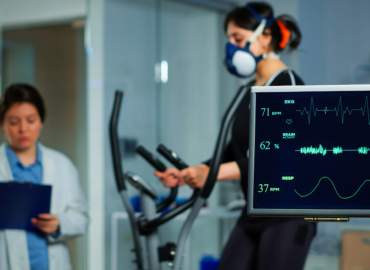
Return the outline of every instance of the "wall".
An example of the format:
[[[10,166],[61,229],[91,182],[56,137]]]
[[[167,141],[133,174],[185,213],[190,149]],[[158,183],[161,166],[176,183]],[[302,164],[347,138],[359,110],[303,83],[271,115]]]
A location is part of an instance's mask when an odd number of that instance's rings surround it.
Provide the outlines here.
[[[34,67],[36,66],[35,60],[36,56],[35,49],[34,45],[27,42],[23,42],[8,40],[4,40],[2,49],[3,63],[2,62],[3,70],[3,79],[1,84],[2,88],[6,87],[9,84],[20,80],[20,78],[25,82],[32,84],[36,84],[36,72]]]
[[[104,36],[104,110],[103,114],[104,120],[103,132],[106,139],[104,143],[104,176],[106,180],[104,184],[104,221],[106,225],[105,233],[105,242],[103,250],[105,257],[104,269],[111,269],[111,229],[112,225],[111,218],[113,212],[126,212],[117,190],[113,170],[111,150],[108,138],[108,125],[114,98],[114,94],[117,89],[125,91],[118,123],[118,138],[133,138],[152,152],[155,148],[155,89],[154,76],[155,54],[155,10],[154,1],[146,0],[127,0],[121,1],[109,0],[105,3]],[[136,155],[123,158],[123,170],[137,173],[156,187],[153,177],[153,171],[140,157]],[[128,269],[134,257],[130,250],[132,246],[131,230],[119,230],[127,237],[119,237],[119,245],[126,243],[125,249],[120,252],[120,260],[119,269]],[[128,184],[130,197],[139,193]]]
[[[87,187],[87,192],[90,205],[90,226],[88,234],[87,248],[88,258],[88,270],[98,270],[105,269],[105,238],[104,231],[105,227],[104,210],[104,184],[106,180],[104,174],[104,144],[107,139],[105,136],[106,126],[104,116],[104,86],[103,88],[104,77],[104,0],[90,0],[89,5],[87,23],[85,29],[85,43],[87,55],[87,94],[86,98],[87,116],[87,123],[86,144],[87,148],[86,155],[86,164],[88,184]]]
[[[212,153],[219,125],[220,83],[220,71],[222,67],[223,50],[217,44],[221,30],[219,16],[217,12],[179,3],[175,1],[162,1],[160,8],[154,5],[156,1],[144,0],[109,0],[105,2],[104,71],[104,114],[105,120],[104,131],[107,139],[107,125],[111,112],[115,90],[119,89],[125,92],[123,104],[118,125],[119,138],[134,138],[154,153],[158,143],[163,143],[176,151],[188,164],[196,164],[208,158]],[[111,216],[114,211],[125,212],[115,186],[109,141],[104,142],[105,150],[105,219],[107,226],[105,231],[106,259],[106,269],[110,268],[110,258]],[[205,252],[219,253],[218,225],[202,222],[196,224],[192,255],[194,259],[191,266],[193,270],[201,254]],[[153,175],[153,170],[140,156],[123,156],[124,170],[136,172],[156,188],[160,195],[164,195],[168,192]],[[127,232],[120,230],[126,236],[119,239],[120,248],[127,248],[120,252],[119,266],[124,268],[129,267],[132,256],[129,252]],[[154,65],[163,60],[169,61],[168,83],[155,83]],[[180,225],[173,222],[162,227],[164,231],[163,241],[169,240],[176,242]],[[179,196],[189,196],[189,189],[182,188]],[[199,234],[211,236],[208,241],[201,241]],[[210,199],[210,204],[216,205],[219,198]],[[129,188],[130,197],[138,193]],[[227,88],[221,90],[235,92],[234,84],[231,90]]]
[[[4,70],[5,74],[3,82],[5,86],[18,81],[25,81],[29,83],[35,83],[44,97],[47,103],[47,119],[42,134],[41,141],[46,145],[63,152],[76,163],[75,154],[76,145],[75,138],[75,131],[77,127],[76,117],[78,108],[76,96],[78,80],[77,59],[77,32],[70,26],[62,26],[60,27],[42,28],[23,30],[5,31],[3,36],[5,40],[17,41],[26,43],[29,46],[24,46],[26,53],[21,53],[22,61],[8,61],[7,57],[12,57],[8,54],[5,54],[4,64],[16,64],[15,68],[9,71]],[[32,66],[28,65],[24,67],[23,62],[31,62]],[[28,72],[17,67],[19,66],[25,68],[29,67]],[[35,59],[28,60],[30,57]],[[27,72],[31,75],[26,76]]]
[[[135,136],[140,133],[139,141],[154,149],[155,140],[145,130],[154,128],[153,116],[136,109],[143,106],[149,111],[155,111],[151,102],[155,90],[150,83],[136,77],[132,80],[127,75],[135,69],[140,69],[143,77],[154,78],[153,66],[157,60],[151,55],[155,41],[149,32],[133,32],[117,41],[115,36],[124,31],[129,31],[130,25],[121,25],[122,21],[136,13],[130,13],[131,9],[121,8],[119,1],[108,1],[94,0],[88,5],[82,0],[39,0],[35,1],[1,0],[0,18],[6,27],[19,27],[26,24],[53,23],[83,17],[89,13],[86,35],[89,68],[88,73],[88,94],[87,98],[88,112],[88,133],[86,140],[88,147],[88,156],[87,160],[89,185],[88,186],[92,220],[89,237],[89,269],[105,269],[108,265],[104,263],[110,259],[105,239],[110,236],[106,229],[111,211],[121,211],[123,208],[114,186],[111,168],[109,147],[106,130],[114,89],[119,88],[127,92],[120,124],[131,128],[119,130],[121,136]],[[297,19],[303,34],[302,43],[298,51],[281,57],[287,64],[297,70],[307,84],[326,84],[349,83],[350,65],[354,63],[369,62],[370,37],[368,28],[370,17],[366,14],[370,7],[370,2],[366,0],[349,1],[345,0],[270,0],[277,14],[288,13]],[[331,257],[336,262],[340,253],[340,230],[335,225],[327,224],[323,225],[319,224],[318,234],[311,251],[312,256]],[[220,80],[220,85],[224,85],[218,99],[219,115],[233,94],[235,87],[229,87],[235,81]],[[141,55],[130,54],[128,50],[123,56],[124,44],[135,46],[142,51]],[[154,26],[155,16],[148,11],[139,18]],[[133,164],[132,160],[125,160],[125,167],[135,169],[146,166],[145,162]],[[333,247],[334,253],[327,252],[318,255],[317,251],[323,246]],[[152,173],[149,169],[143,169],[144,175],[150,177]],[[225,71],[221,71],[225,78],[232,78]],[[221,37],[220,45],[222,50],[225,39]],[[245,0],[239,0],[238,4],[246,4]],[[109,202],[104,199],[107,195],[111,197]],[[150,61],[151,65],[145,65],[146,61]],[[133,92],[139,86],[141,90]],[[220,19],[217,25],[223,24]],[[308,262],[314,261],[311,256]],[[125,104],[133,99],[133,103]],[[331,229],[335,237],[330,234]],[[154,2],[147,0],[149,4]],[[108,42],[103,41],[107,38]]]
[[[299,16],[303,37],[302,44],[300,48],[301,52],[299,61],[300,63],[301,74],[307,84],[350,84],[350,67],[352,64],[369,63],[370,53],[370,39],[369,30],[370,18],[367,11],[370,9],[370,2],[366,0],[346,1],[348,0],[333,0],[321,1],[317,0],[309,1],[305,1],[301,0]]]
[[[351,84],[350,71],[353,64],[369,63],[370,53],[370,18],[367,13],[370,8],[370,2],[366,0],[351,1],[347,0],[277,0],[268,2],[275,8],[275,15],[286,13],[293,16],[297,20],[302,33],[302,42],[297,51],[288,56],[282,55],[283,61],[296,70],[302,78],[306,84]],[[370,222],[366,219],[352,219],[348,224],[318,223],[317,235],[312,244],[304,270],[340,269],[342,231],[347,230],[357,231],[362,230],[368,230]],[[363,72],[361,82],[370,83],[370,73]],[[242,5],[247,4],[245,0],[231,1]]]
[[[212,151],[221,114],[237,89],[237,81],[225,71],[222,65],[225,38],[222,28],[222,18],[204,14],[200,17],[185,8],[176,10],[176,1],[167,1],[171,4],[161,11],[161,27],[160,39],[154,34],[158,31],[155,27],[158,17],[154,10],[154,1],[145,0],[137,1],[127,0],[123,1],[109,0],[104,3],[104,118],[102,126],[104,131],[105,163],[104,173],[106,181],[104,194],[105,210],[105,268],[110,269],[111,239],[111,216],[114,211],[125,211],[115,188],[108,137],[106,132],[115,89],[125,90],[125,95],[119,123],[119,137],[136,138],[138,142],[153,151],[157,142],[163,142],[176,151],[190,164],[194,164],[207,158]],[[199,256],[204,252],[217,253],[220,247],[220,239],[211,237],[218,234],[218,226],[201,221],[195,224],[191,269],[196,269]],[[163,193],[163,189],[153,177],[151,168],[138,157],[124,157],[124,170],[137,172]],[[119,266],[129,267],[132,255],[129,251],[130,234],[126,231],[120,230],[120,253]],[[154,84],[154,66],[156,61],[169,60],[169,82],[160,86]],[[292,0],[277,3],[277,15],[287,10],[294,16],[298,13],[298,4]],[[167,233],[165,239],[176,241],[179,226],[172,223],[163,227]],[[288,64],[296,69],[298,68],[297,53],[282,56]],[[213,54],[213,62],[206,67],[199,69],[207,57]],[[158,96],[161,101],[160,122],[158,122],[156,103]],[[209,28],[205,35],[201,27],[207,18],[210,23],[205,25]],[[207,40],[213,40],[215,36],[220,41],[207,45]],[[206,81],[213,77],[219,79],[210,84]],[[204,44],[197,45],[196,39],[202,40]],[[210,240],[199,241],[201,235]],[[197,87],[202,79],[203,88]],[[200,117],[191,124],[197,114]],[[130,194],[138,194],[130,188]],[[160,57],[156,56],[160,46]],[[194,59],[200,59],[196,66]],[[156,131],[160,127],[160,137]],[[216,95],[212,93],[216,87]],[[191,22],[185,21],[189,17]]]
[[[314,0],[307,1],[299,0],[299,20],[303,36],[299,57],[300,74],[307,84],[351,84],[350,71],[351,64],[369,63],[370,49],[370,34],[369,30],[370,20],[368,13],[370,9],[370,2],[365,0],[348,1],[344,0],[328,0],[324,1]],[[311,246],[310,255],[308,258],[305,269],[307,270],[316,269],[340,269],[340,262],[342,239],[342,232],[345,230],[357,231],[368,230],[370,223],[368,219],[351,219],[349,223],[344,224],[322,223],[318,224],[317,234]],[[365,75],[367,78],[364,82],[370,83],[370,72]]]
[[[76,18],[86,17],[86,12],[87,0],[35,0],[31,1],[23,0],[1,0],[2,2],[1,8],[7,12],[2,12],[2,23],[4,27],[29,26],[32,24],[47,24],[64,21],[69,21]]]
[[[87,169],[86,150],[88,139],[86,132],[86,86],[86,64],[84,44],[84,28],[76,29],[75,36],[68,34],[60,28],[51,32],[47,33],[47,28],[43,33],[35,31],[28,38],[33,44],[18,41],[20,46],[16,49],[13,43],[9,52],[18,59],[10,56],[14,62],[3,63],[9,67],[19,64],[17,72],[10,71],[6,75],[5,82],[1,83],[0,75],[0,85],[4,85],[17,79],[31,83],[40,83],[40,89],[44,95],[49,106],[47,120],[41,140],[47,145],[60,150],[68,155],[75,163],[78,168],[84,189],[87,190],[86,175]],[[22,30],[42,26],[58,26],[67,24],[71,25],[73,20],[86,17],[89,0],[37,0],[33,1],[21,0],[0,0],[0,35],[3,27],[8,30]],[[85,239],[79,239],[71,245],[72,260],[76,269],[87,269],[87,251]],[[99,250],[95,253],[91,252],[94,246],[89,246],[92,260],[97,269],[103,269],[99,264],[99,255],[103,252]],[[93,231],[91,238],[98,242],[92,241],[92,244],[99,243],[99,235],[98,230]],[[42,52],[33,55],[34,45],[40,46]],[[40,42],[41,35],[51,35],[47,42]],[[38,65],[36,69],[26,71],[36,61]],[[54,54],[62,46],[69,47],[62,52]],[[18,57],[21,53],[26,56],[26,60]],[[95,150],[97,144],[93,142],[90,146]],[[0,72],[2,67],[2,53],[0,59]],[[95,225],[95,220],[101,220],[98,216],[91,224]],[[83,20],[80,20],[80,26],[83,26]],[[0,36],[0,48],[3,41]],[[95,198],[97,192],[93,191]],[[70,118],[66,123],[65,118]],[[75,141],[70,144],[70,140]],[[99,211],[98,207],[94,208]],[[99,244],[95,245],[99,248]]]

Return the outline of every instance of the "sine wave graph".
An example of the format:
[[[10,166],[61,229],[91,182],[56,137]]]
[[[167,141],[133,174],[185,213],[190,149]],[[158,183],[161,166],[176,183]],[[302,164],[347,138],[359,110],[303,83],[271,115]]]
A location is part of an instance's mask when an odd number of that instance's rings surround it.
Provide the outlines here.
[[[370,148],[366,147],[367,146],[360,147],[356,149],[344,149],[340,146],[336,147],[331,148],[333,149],[328,149],[324,148],[321,144],[317,147],[310,146],[308,147],[302,147],[298,150],[294,151],[299,152],[302,154],[309,155],[309,154],[314,155],[321,155],[325,156],[328,152],[331,152],[336,155],[338,154],[342,154],[344,152],[358,152],[359,154],[363,154],[365,155],[369,153],[370,153]]]
[[[342,97],[339,98],[338,106],[333,109],[328,109],[328,107],[322,108],[324,109],[319,109],[315,107],[313,97],[311,97],[311,102],[309,107],[309,111],[305,106],[303,110],[295,110],[298,112],[302,115],[306,114],[308,118],[308,124],[312,123],[311,122],[312,117],[317,115],[318,112],[323,112],[326,114],[331,112],[335,112],[336,116],[340,116],[343,125],[344,121],[344,117],[347,112],[349,116],[353,114],[352,113],[357,111],[361,112],[363,116],[367,116],[368,120],[368,125],[370,125],[370,121],[369,104],[368,97],[366,96],[364,104],[364,106],[360,108],[351,109],[347,106],[344,110],[343,108]]]
[[[349,199],[355,196],[365,184],[366,182],[370,182],[370,179],[365,180],[362,184],[353,195],[346,197],[341,196],[338,192],[335,186],[335,185],[332,180],[328,177],[325,176],[321,178],[313,190],[309,193],[305,195],[302,195],[296,191],[296,189],[293,190],[297,193],[296,194],[303,198],[304,197],[306,197],[312,194],[317,188],[321,182],[322,180],[326,179],[330,181],[333,186],[334,189],[339,198],[345,200],[345,199]]]

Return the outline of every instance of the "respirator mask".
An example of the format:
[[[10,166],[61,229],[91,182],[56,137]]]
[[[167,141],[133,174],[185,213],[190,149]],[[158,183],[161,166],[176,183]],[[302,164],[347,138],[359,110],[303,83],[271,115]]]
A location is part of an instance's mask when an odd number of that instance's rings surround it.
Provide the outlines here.
[[[249,40],[247,42],[244,48],[241,48],[229,42],[226,45],[226,53],[225,64],[229,72],[239,77],[243,78],[247,78],[253,75],[256,71],[257,65],[262,59],[273,58],[279,58],[279,56],[273,52],[268,54],[263,54],[258,56],[254,56],[250,49],[250,45],[257,40],[258,37],[263,34],[266,25],[271,23],[275,21],[275,19],[266,19],[261,17],[256,11],[251,8],[247,6],[246,9],[252,12],[254,16],[256,16],[260,23],[253,33]]]

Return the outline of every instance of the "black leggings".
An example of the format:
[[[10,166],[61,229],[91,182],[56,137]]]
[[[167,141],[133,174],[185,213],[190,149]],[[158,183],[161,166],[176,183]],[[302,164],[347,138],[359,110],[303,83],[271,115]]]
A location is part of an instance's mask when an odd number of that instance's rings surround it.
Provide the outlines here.
[[[315,234],[315,224],[308,223],[301,219],[297,219],[271,226],[259,232],[250,232],[243,229],[240,225],[236,225],[223,251],[221,260],[219,265],[218,270],[286,270],[302,270],[311,241]]]

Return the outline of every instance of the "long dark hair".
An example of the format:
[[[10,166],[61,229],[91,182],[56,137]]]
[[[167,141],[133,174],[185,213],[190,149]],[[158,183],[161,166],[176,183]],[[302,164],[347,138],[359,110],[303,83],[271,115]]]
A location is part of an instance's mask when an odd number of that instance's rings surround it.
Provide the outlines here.
[[[256,11],[260,16],[266,19],[270,19],[274,18],[273,8],[267,3],[255,2],[250,2],[245,6],[241,7],[237,7],[227,14],[226,18],[224,22],[224,29],[226,33],[228,24],[232,21],[238,26],[245,29],[254,31],[260,23],[256,16],[249,10],[245,7],[250,7]],[[301,39],[301,34],[297,24],[291,16],[287,15],[282,15],[277,17],[275,21],[267,25],[266,25],[265,29],[270,29],[272,38],[271,43],[275,52],[281,51],[285,48],[281,48],[280,44],[283,38],[283,36],[277,20],[280,20],[283,25],[290,31],[290,37],[288,42],[286,46],[289,50],[293,50],[297,48],[300,43]]]
[[[28,102],[35,106],[39,114],[42,123],[44,123],[46,112],[44,102],[42,97],[39,93],[36,88],[28,84],[18,83],[20,84],[13,84],[6,88],[3,94],[2,98],[0,102],[0,124],[2,124],[5,116],[6,111],[15,103]]]

